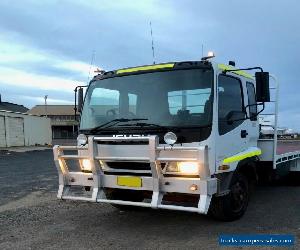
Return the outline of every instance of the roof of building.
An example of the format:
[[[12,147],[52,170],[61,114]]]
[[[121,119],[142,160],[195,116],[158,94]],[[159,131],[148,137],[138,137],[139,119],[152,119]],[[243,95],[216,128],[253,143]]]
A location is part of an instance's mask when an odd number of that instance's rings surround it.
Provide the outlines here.
[[[10,111],[15,112],[26,113],[29,109],[25,107],[22,105],[20,105],[8,102],[0,102],[0,110]]]
[[[60,115],[74,115],[74,105],[47,105],[47,115],[53,115],[51,116]],[[46,109],[45,105],[36,105],[31,109],[27,111],[28,114],[39,115],[46,115]]]

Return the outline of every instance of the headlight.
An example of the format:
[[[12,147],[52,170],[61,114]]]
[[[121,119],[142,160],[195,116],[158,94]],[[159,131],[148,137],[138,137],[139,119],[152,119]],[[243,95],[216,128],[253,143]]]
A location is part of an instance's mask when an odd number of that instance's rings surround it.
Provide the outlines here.
[[[77,138],[77,146],[83,146],[87,144],[87,139],[86,135],[82,134],[79,134]]]
[[[175,172],[183,174],[198,174],[199,164],[200,163],[194,162],[171,162],[167,165],[166,172]]]
[[[81,162],[82,171],[92,172],[90,171],[92,171],[92,167],[91,163],[89,159],[83,159]]]
[[[198,166],[199,166],[197,162],[178,162],[177,165],[179,169],[179,172],[186,174],[198,174]]]

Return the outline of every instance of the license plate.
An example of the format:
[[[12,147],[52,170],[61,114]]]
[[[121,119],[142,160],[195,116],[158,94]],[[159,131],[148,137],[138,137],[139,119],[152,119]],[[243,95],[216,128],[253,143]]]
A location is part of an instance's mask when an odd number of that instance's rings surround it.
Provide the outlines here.
[[[122,176],[118,176],[117,179],[117,185],[121,186],[132,187],[142,187],[142,178],[140,177],[123,176]]]

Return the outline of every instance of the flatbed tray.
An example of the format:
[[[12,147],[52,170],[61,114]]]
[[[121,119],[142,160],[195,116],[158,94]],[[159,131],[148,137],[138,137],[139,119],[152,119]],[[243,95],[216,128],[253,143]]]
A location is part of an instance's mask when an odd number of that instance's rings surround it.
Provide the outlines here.
[[[292,152],[300,151],[300,140],[278,140],[277,143],[277,149],[276,151],[277,155],[284,154]]]

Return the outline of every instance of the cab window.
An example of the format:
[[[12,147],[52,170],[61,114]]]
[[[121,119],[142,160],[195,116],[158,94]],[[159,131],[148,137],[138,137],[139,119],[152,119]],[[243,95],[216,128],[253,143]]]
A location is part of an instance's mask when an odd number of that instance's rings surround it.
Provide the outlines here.
[[[247,82],[246,86],[247,86],[248,103],[249,107],[249,112],[250,120],[252,121],[256,121],[257,119],[257,111],[256,100],[255,89],[253,83]]]
[[[219,135],[223,135],[227,133],[235,128],[240,125],[245,117],[243,105],[243,96],[241,82],[240,80],[234,77],[229,76],[221,74],[218,78],[218,112],[219,118],[218,122],[219,126]]]

